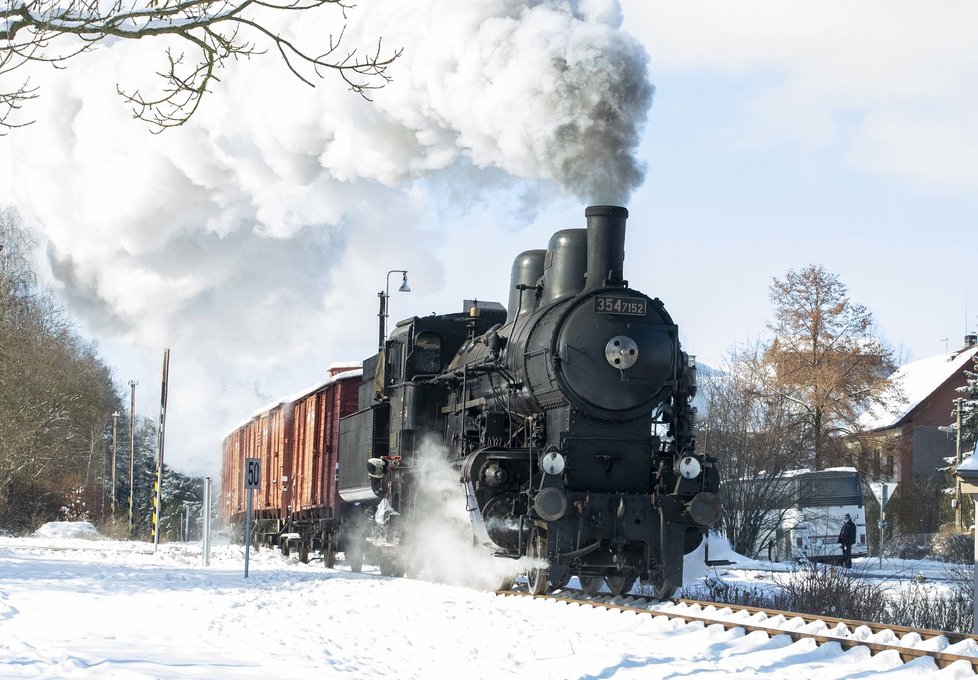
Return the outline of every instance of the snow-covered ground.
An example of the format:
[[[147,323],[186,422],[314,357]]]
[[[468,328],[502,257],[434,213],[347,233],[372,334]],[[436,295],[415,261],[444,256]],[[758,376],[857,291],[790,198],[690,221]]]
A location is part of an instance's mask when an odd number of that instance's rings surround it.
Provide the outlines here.
[[[84,524],[53,524],[30,538],[0,537],[0,678],[397,678],[532,678],[536,680],[580,678],[730,678],[779,677],[859,678],[974,677],[969,666],[960,662],[941,671],[927,659],[904,665],[893,651],[872,656],[864,649],[845,651],[835,644],[792,643],[789,638],[678,622],[673,620],[530,599],[500,597],[488,592],[409,579],[388,579],[367,568],[363,574],[302,563],[269,550],[252,552],[246,580],[242,546],[214,545],[209,566],[202,566],[199,544],[164,544],[154,553],[152,544],[105,540]],[[775,566],[729,554],[714,539],[709,558],[737,560],[719,576],[734,583],[763,583]],[[921,573],[938,580],[944,572],[943,564],[884,562],[880,573],[901,581]],[[701,553],[687,560],[687,584],[714,572],[703,567]],[[875,560],[866,560],[861,568],[878,569]]]

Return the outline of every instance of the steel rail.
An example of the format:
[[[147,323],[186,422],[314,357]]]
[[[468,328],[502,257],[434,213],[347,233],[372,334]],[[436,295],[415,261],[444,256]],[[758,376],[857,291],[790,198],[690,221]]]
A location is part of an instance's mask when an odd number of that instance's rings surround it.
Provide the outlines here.
[[[889,651],[896,652],[904,663],[920,658],[931,658],[940,669],[963,660],[978,674],[978,656],[970,656],[903,646],[898,643],[873,642],[840,635],[807,632],[795,629],[787,629],[757,621],[734,620],[697,613],[676,611],[668,609],[652,609],[613,601],[623,597],[607,595],[607,601],[601,596],[586,595],[582,598],[572,597],[573,591],[565,590],[558,594],[537,595],[516,591],[496,591],[501,596],[528,597],[634,613],[713,625],[720,625],[726,630],[739,628],[749,632],[764,632],[770,636],[785,635],[794,641],[811,640],[820,646],[827,643],[837,643],[845,650],[861,647],[867,648],[872,655]],[[817,622],[847,626],[852,631],[861,626],[869,627],[873,633],[888,631],[905,634],[914,633],[925,639],[943,635],[950,643],[970,639],[978,643],[978,636],[889,625],[854,620],[756,608],[694,600],[669,600],[661,603],[653,598],[629,595],[627,599],[652,604],[681,604],[735,611],[741,611],[770,618],[784,617],[786,621],[800,619],[807,624]]]

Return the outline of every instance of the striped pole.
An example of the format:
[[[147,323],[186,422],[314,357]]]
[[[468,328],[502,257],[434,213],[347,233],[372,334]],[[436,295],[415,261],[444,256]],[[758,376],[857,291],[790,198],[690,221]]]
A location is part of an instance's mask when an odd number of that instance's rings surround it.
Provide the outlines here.
[[[160,525],[162,506],[162,488],[163,474],[165,417],[167,398],[169,354],[168,347],[164,352],[160,410],[158,434],[158,456],[154,489],[152,522],[153,526],[153,534],[154,552],[156,552],[159,543]]]

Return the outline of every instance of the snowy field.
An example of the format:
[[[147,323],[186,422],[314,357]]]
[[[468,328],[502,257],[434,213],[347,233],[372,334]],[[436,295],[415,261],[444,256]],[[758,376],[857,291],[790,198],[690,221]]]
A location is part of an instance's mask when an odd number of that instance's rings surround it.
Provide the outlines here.
[[[799,678],[974,678],[970,666],[960,663],[941,670],[925,659],[905,665],[890,651],[871,657],[865,649],[845,651],[832,642],[819,648],[811,643],[712,626],[529,599],[498,597],[494,593],[409,579],[386,579],[367,567],[362,575],[283,557],[276,551],[251,552],[249,578],[244,578],[243,548],[226,544],[213,547],[210,566],[203,566],[198,544],[164,544],[154,553],[152,544],[104,540],[84,524],[55,524],[28,538],[0,537],[0,678],[384,678],[466,678],[601,679],[794,677]],[[732,583],[764,583],[778,566],[749,560],[724,552],[713,540],[709,558],[738,561],[719,575]],[[922,573],[938,581],[945,570],[939,563],[884,562],[878,576],[891,578],[896,586]],[[703,567],[701,553],[687,560],[687,585],[715,572]],[[861,568],[878,569],[876,560],[867,560]]]

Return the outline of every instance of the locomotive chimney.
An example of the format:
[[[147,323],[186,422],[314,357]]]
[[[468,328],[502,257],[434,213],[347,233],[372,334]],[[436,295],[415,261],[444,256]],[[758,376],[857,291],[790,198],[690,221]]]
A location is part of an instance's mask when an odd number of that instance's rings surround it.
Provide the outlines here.
[[[626,208],[618,206],[601,205],[587,207],[585,213],[587,221],[587,269],[585,291],[608,286],[624,286],[623,271],[625,228],[628,212]]]
[[[536,295],[535,287],[537,282],[543,274],[546,250],[539,249],[526,251],[517,256],[513,263],[506,322],[507,324],[534,311],[537,307],[539,301]]]
[[[550,239],[544,263],[543,292],[539,303],[540,307],[568,296],[577,294],[583,290],[587,260],[587,229],[566,229],[556,232]]]

